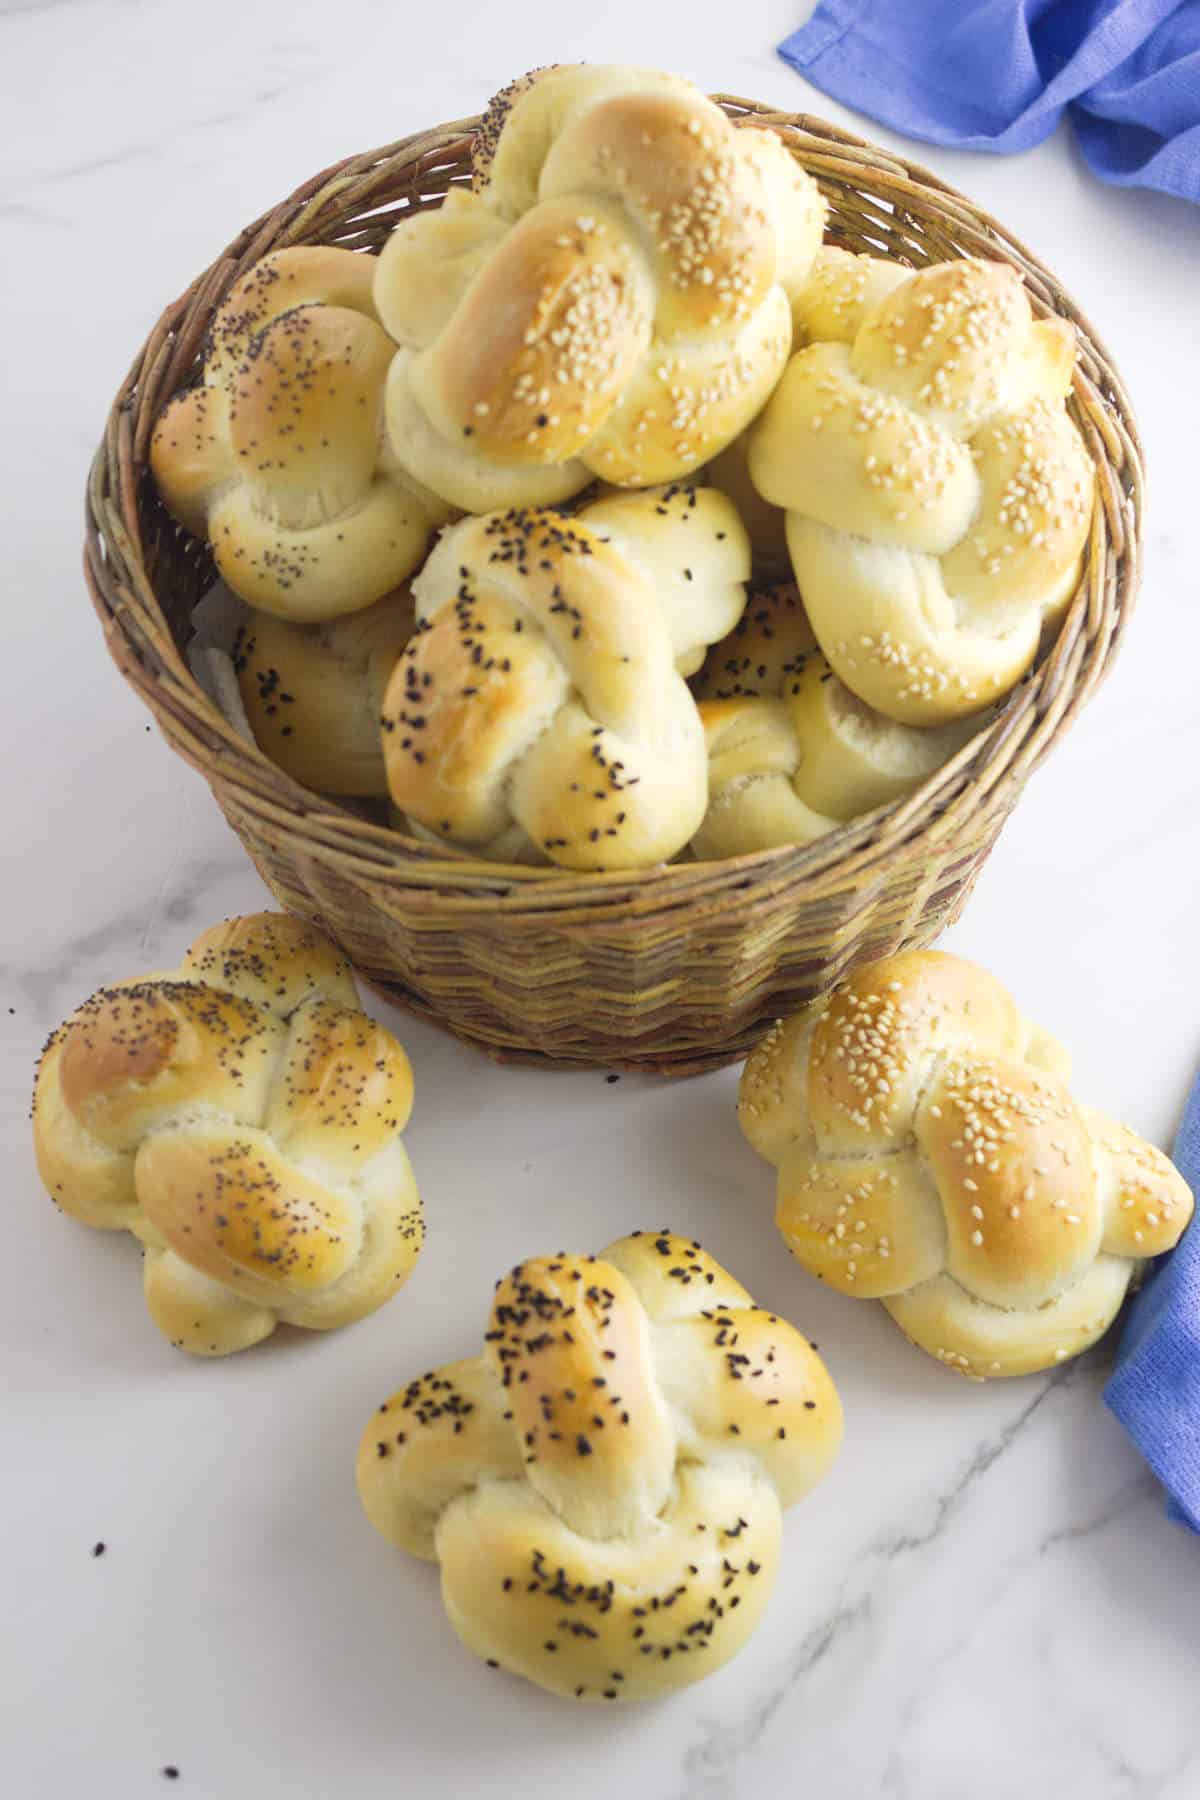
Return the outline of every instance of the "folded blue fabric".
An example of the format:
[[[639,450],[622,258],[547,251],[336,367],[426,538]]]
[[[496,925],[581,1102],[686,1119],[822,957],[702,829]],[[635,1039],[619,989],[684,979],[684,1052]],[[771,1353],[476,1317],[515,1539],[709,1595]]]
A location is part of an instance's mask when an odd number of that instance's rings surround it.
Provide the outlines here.
[[[1200,1534],[1200,1227],[1193,1221],[1175,1251],[1162,1262],[1132,1304],[1118,1353],[1117,1365],[1105,1391],[1105,1399],[1167,1491],[1169,1515]],[[1200,1196],[1200,1078],[1196,1079],[1173,1149],[1173,1160],[1193,1189]]]
[[[948,146],[1006,153],[1029,148],[1047,137],[1069,110],[1085,157],[1097,175],[1110,183],[1153,187],[1200,204],[1200,4],[1195,0],[821,0],[811,20],[779,46],[780,54],[822,91],[905,135]]]

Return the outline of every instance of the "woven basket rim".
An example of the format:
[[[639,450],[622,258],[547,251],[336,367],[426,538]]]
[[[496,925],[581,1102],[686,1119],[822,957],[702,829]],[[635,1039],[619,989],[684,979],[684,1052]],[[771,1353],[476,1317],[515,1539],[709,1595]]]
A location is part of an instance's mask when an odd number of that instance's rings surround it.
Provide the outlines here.
[[[149,482],[145,456],[153,420],[143,413],[132,431],[137,395],[165,367],[196,373],[203,335],[195,318],[210,316],[238,275],[270,247],[315,240],[348,189],[360,203],[401,157],[412,157],[411,200],[421,206],[417,178],[461,159],[479,118],[460,119],[344,159],[320,172],[243,230],[162,314],[130,366],[89,473],[85,517],[84,576],[114,661],[152,710],[173,747],[208,778],[237,785],[240,810],[301,834],[386,901],[401,893],[406,911],[427,904],[443,917],[502,907],[507,917],[553,915],[557,925],[585,925],[599,914],[637,923],[677,908],[727,904],[730,889],[803,885],[806,900],[915,848],[943,842],[981,805],[1000,805],[1012,780],[1022,783],[1081,709],[1108,669],[1136,598],[1144,510],[1143,453],[1133,411],[1112,357],[1086,318],[1046,266],[1011,233],[935,173],[813,115],[784,112],[731,94],[712,96],[735,121],[774,130],[814,176],[852,177],[869,205],[922,204],[952,223],[968,249],[1020,268],[1036,314],[1066,316],[1077,328],[1079,352],[1070,407],[1097,470],[1098,492],[1084,571],[1051,650],[1009,695],[996,717],[911,796],[850,821],[811,844],[637,870],[595,872],[490,862],[377,825],[300,785],[236,732],[200,687],[180,653],[145,568],[138,503]],[[1090,565],[1102,568],[1115,557],[1133,565],[1102,635],[1089,635]],[[883,203],[870,193],[872,174],[897,198]],[[112,579],[119,561],[127,579]]]

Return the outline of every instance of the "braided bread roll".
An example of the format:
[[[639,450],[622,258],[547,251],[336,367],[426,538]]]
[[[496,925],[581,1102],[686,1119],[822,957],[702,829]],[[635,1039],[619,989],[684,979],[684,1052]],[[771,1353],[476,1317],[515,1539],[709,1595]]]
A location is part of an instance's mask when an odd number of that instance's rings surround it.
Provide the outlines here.
[[[791,294],[793,353],[812,343],[827,341],[851,343],[868,312],[913,273],[903,264],[825,245],[818,250],[807,280]],[[765,499],[755,485],[748,465],[754,421],[707,468],[704,479],[734,500],[750,536],[756,573],[773,580],[786,580],[791,571],[784,510]]]
[[[823,245],[814,259],[808,278],[792,300],[793,350],[820,342],[852,343],[869,315],[913,275],[913,270],[900,262],[847,251],[832,245]]]
[[[389,1033],[359,1010],[350,969],[325,938],[291,916],[267,913],[227,921],[195,940],[177,971],[101,989],[52,1035],[39,1064],[33,1107],[34,1144],[41,1178],[60,1208],[97,1229],[130,1231],[144,1246],[144,1293],[153,1320],[173,1344],[201,1356],[225,1355],[262,1341],[282,1322],[312,1329],[337,1328],[378,1308],[396,1292],[414,1265],[424,1233],[421,1205],[401,1135],[412,1106],[412,1076],[406,1053]]]
[[[846,332],[844,341],[815,341],[796,355],[749,437],[749,470],[758,492],[786,511],[790,558],[818,640],[839,677],[870,706],[907,724],[928,725],[974,713],[1009,690],[1036,657],[1043,627],[1058,617],[1076,588],[1092,510],[1095,469],[1062,402],[1070,387],[1075,354],[1074,331],[1061,319],[1035,321],[1017,273],[1005,264],[966,259],[927,267],[865,307],[823,275],[807,312],[811,330]],[[864,282],[863,299],[891,282]]]
[[[958,1373],[979,1378],[1027,1374],[1080,1354],[1108,1330],[1140,1265],[1174,1246],[1191,1218],[1194,1198],[1163,1153],[1068,1093],[1069,1057],[1060,1045],[1020,1015],[1007,991],[983,969],[944,953],[912,952],[877,961],[770,1033],[747,1062],[739,1093],[739,1122],[751,1145],[778,1168],[777,1222],[791,1252],[817,1277],[851,1297],[879,1298],[910,1340]]]
[[[679,486],[601,499],[569,518],[555,512],[518,510],[464,521],[444,535],[413,584],[419,627],[392,676],[383,707],[383,749],[392,799],[413,826],[489,858],[513,860],[535,854],[570,868],[635,869],[668,859],[686,845],[705,813],[707,778],[703,727],[683,675],[698,668],[708,644],[728,632],[744,607],[749,545],[731,502],[712,491]]]
[[[801,288],[821,239],[824,209],[818,190],[772,132],[734,127],[719,108],[682,80],[648,70],[567,66],[538,71],[496,96],[475,145],[473,190],[452,189],[443,204],[400,223],[379,258],[374,294],[380,317],[401,348],[388,377],[387,425],[396,459],[449,502],[471,512],[563,501],[597,477],[622,486],[648,486],[693,473],[755,417],[782,372],[790,345],[789,297]]]
[[[233,644],[233,665],[245,714],[258,746],[300,784],[323,794],[386,799],[388,790],[378,725],[387,683],[416,626],[414,604],[408,588],[401,588],[366,608],[330,621],[303,624],[252,611],[238,630]]]
[[[833,673],[816,641],[793,584],[754,591],[742,619],[729,638],[712,649],[693,690],[703,696],[700,707],[709,757],[709,801],[705,817],[691,844],[697,858],[720,858],[813,841],[846,822],[911,793],[950,758],[978,727],[978,720],[925,729],[900,724],[866,706]]]
[[[664,1231],[623,1237],[596,1256],[552,1255],[519,1264],[497,1287],[482,1354],[414,1379],[378,1409],[363,1434],[356,1471],[360,1498],[375,1529],[411,1554],[440,1562],[444,1607],[460,1639],[473,1653],[554,1693],[588,1701],[644,1700],[667,1694],[716,1670],[742,1647],[764,1614],[780,1555],[782,1514],[824,1477],[841,1443],[842,1419],[838,1395],[820,1358],[793,1327],[762,1309],[699,1245]]]
[[[392,457],[383,434],[384,383],[394,352],[370,298],[376,259],[330,248],[296,247],[269,254],[236,283],[213,320],[201,384],[176,395],[162,413],[151,442],[150,464],[161,494],[172,514],[195,536],[208,538],[219,571],[230,588],[253,607],[295,620],[325,620],[368,606],[402,581],[420,563],[434,527],[450,518],[450,509]]]
[[[793,582],[751,583],[744,611],[731,632],[710,648],[701,667],[689,685],[700,701],[726,701],[763,695],[780,696],[802,673],[811,657],[820,653],[798,590]]]
[[[762,497],[751,478],[749,466],[750,425],[709,464],[704,473],[705,482],[728,496],[736,507],[750,539],[755,576],[764,583],[782,585],[790,581],[791,565],[786,532],[786,515],[782,509],[772,505]]]

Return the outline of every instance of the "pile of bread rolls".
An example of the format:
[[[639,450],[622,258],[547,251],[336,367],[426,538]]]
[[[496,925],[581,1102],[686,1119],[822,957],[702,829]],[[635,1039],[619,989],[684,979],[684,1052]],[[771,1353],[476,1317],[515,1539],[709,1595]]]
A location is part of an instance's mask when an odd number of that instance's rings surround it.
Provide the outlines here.
[[[665,1230],[633,1232],[595,1255],[558,1252],[521,1261],[496,1283],[480,1353],[416,1374],[371,1412],[358,1446],[357,1489],[368,1519],[391,1544],[440,1565],[444,1609],[465,1646],[489,1665],[576,1700],[609,1703],[659,1698],[708,1675],[739,1651],[763,1617],[782,1557],[784,1513],[825,1478],[842,1442],[842,1402],[815,1344],[764,1307],[694,1239]],[[1068,1055],[985,970],[938,952],[909,952],[868,965],[767,1034],[743,1070],[737,1114],[748,1141],[778,1169],[776,1222],[788,1248],[809,1272],[851,1298],[880,1299],[912,1344],[975,1381],[1029,1374],[1077,1357],[1107,1331],[1148,1260],[1175,1247],[1195,1210],[1188,1184],[1154,1146],[1071,1096]],[[350,969],[331,944],[302,921],[270,912],[228,921],[201,934],[176,968],[99,989],[50,1036],[37,1069],[32,1125],[39,1173],[60,1209],[94,1228],[129,1232],[142,1246],[144,1296],[153,1321],[177,1349],[216,1359],[253,1347],[282,1325],[331,1332],[385,1306],[411,1274],[423,1241],[423,1209],[403,1141],[414,1090],[404,1048],[359,1007]],[[784,691],[795,672],[765,646],[760,679]],[[782,588],[755,628],[786,620],[796,601]],[[744,632],[724,677],[736,687],[753,634]]]
[[[1077,585],[1093,505],[1093,466],[1065,406],[1076,350],[1069,324],[1036,318],[1011,266],[967,258],[919,270],[822,245],[825,207],[817,187],[771,130],[736,125],[686,81],[644,70],[562,66],[524,77],[495,98],[474,143],[474,183],[398,223],[379,257],[302,246],[272,253],[239,280],[214,318],[201,380],[166,406],[150,455],[160,494],[179,523],[209,542],[218,573],[246,608],[231,656],[245,718],[259,746],[305,787],[370,804],[399,828],[478,857],[617,871],[803,843],[914,790],[965,744],[1029,667]]]
[[[1069,325],[1036,318],[1011,267],[969,258],[914,271],[823,245],[824,202],[775,134],[734,124],[684,81],[644,71],[560,67],[524,78],[493,101],[474,144],[474,183],[399,224],[378,258],[331,248],[283,249],[243,274],[214,318],[200,380],[163,411],[150,458],[162,497],[180,524],[204,539],[241,612],[221,680],[258,746],[304,787],[371,807],[408,833],[484,858],[616,871],[806,843],[913,791],[963,748],[1025,672],[1077,586],[1093,503],[1093,467],[1065,407],[1076,351]],[[736,1655],[763,1617],[781,1558],[784,1513],[826,1477],[842,1441],[842,1403],[816,1348],[685,1235],[634,1231],[600,1252],[527,1258],[497,1282],[479,1353],[416,1375],[369,1415],[356,1462],[361,1507],[388,1542],[437,1563],[449,1622],[476,1656],[558,1695],[602,1703],[661,1698]],[[770,1032],[745,1065],[737,1112],[746,1139],[777,1171],[777,1227],[803,1268],[850,1298],[879,1299],[912,1344],[979,1382],[1056,1367],[1102,1337],[1150,1259],[1173,1249],[1193,1215],[1194,1195],[1161,1152],[1071,1095],[1067,1055],[984,970],[933,951],[870,963]],[[204,931],[175,967],[100,988],[51,1034],[36,1073],[32,1130],[41,1180],[65,1214],[138,1241],[150,1318],[178,1350],[221,1359],[291,1327],[330,1332],[382,1308],[409,1279],[424,1241],[424,1212],[404,1143],[414,1086],[404,1048],[360,1007],[348,964],[317,930],[283,914],[257,914]]]
[[[766,1310],[694,1240],[664,1230],[632,1233],[597,1255],[552,1254],[520,1263],[497,1283],[481,1355],[425,1372],[373,1411],[358,1452],[358,1490],[369,1519],[392,1542],[441,1564],[446,1608],[464,1643],[487,1661],[565,1696],[605,1702],[657,1698],[701,1678],[736,1654],[763,1617],[782,1554],[782,1514],[824,1478],[839,1449],[843,1419],[837,1390],[815,1349],[794,1326]],[[32,1111],[34,1149],[43,1184],[63,1212],[95,1229],[127,1232],[142,1246],[144,1299],[153,1322],[176,1349],[211,1359],[246,1351],[284,1326],[331,1333],[384,1307],[412,1274],[424,1240],[424,1210],[403,1140],[413,1101],[412,1067],[401,1044],[359,1008],[350,966],[319,931],[283,913],[229,919],[198,936],[175,969],[121,980],[92,994],[52,1034],[38,1063]]]

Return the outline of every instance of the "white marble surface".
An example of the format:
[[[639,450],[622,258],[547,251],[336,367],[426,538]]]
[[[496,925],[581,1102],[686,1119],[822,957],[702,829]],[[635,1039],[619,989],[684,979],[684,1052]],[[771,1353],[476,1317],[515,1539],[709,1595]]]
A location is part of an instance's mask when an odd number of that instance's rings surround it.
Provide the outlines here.
[[[0,1789],[15,1800],[134,1800],[166,1790],[200,1796],[572,1795],[656,1800],[961,1799],[1182,1800],[1200,1793],[1200,1545],[1164,1520],[1160,1496],[1100,1402],[1104,1355],[1049,1378],[971,1388],[908,1349],[880,1310],[823,1294],[785,1257],[770,1222],[770,1182],[731,1124],[732,1073],[683,1086],[498,1071],[429,1030],[395,1019],[416,1063],[419,1100],[410,1138],[432,1234],[412,1284],[387,1311],[338,1338],[292,1338],[223,1364],[189,1363],[161,1342],[142,1310],[135,1248],[63,1220],[38,1190],[24,1110],[35,1050],[58,1017],[101,980],[174,957],[197,928],[266,897],[200,780],[166,749],[105,658],[79,575],[82,482],[113,388],[155,314],[244,222],[313,171],[350,152],[475,108],[510,73],[553,59],[645,61],[795,108],[836,112],[771,54],[805,0],[691,0],[686,10],[618,0],[587,10],[533,0],[428,5],[284,0],[0,0],[5,421],[3,457],[8,652],[0,664],[7,777],[0,1012],[8,1237],[0,1274],[4,1404],[1,1443]],[[442,1618],[433,1571],[390,1555],[357,1513],[350,1463],[365,1414],[403,1376],[474,1345],[493,1277],[520,1255],[667,1220],[683,1225],[820,1342],[847,1404],[847,1448],[829,1484],[789,1519],[786,1563],[766,1625],[737,1663],[677,1700],[651,1709],[576,1710],[491,1673],[462,1653]],[[1080,1091],[1167,1141],[1200,1046],[1197,934],[1200,626],[1195,573],[1195,296],[1200,279],[1200,217],[1179,203],[1096,185],[1063,137],[1016,161],[926,153],[1048,258],[1115,349],[1141,411],[1152,479],[1144,602],[1120,664],[1098,702],[1027,792],[952,943],[989,962],[1075,1050]]]

